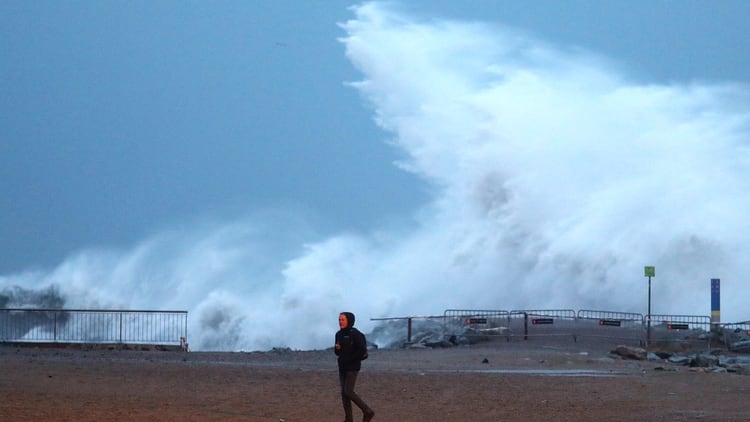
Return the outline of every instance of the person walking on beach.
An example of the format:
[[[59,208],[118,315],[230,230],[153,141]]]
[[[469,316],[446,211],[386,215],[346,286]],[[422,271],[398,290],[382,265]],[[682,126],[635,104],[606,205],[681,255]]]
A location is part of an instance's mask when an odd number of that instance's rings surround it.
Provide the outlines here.
[[[339,316],[339,330],[335,336],[335,353],[338,357],[338,366],[342,400],[345,416],[345,422],[354,422],[352,411],[352,401],[363,411],[363,422],[370,422],[374,416],[374,412],[357,394],[354,390],[358,374],[361,368],[361,361],[367,358],[367,349],[365,336],[358,329],[354,328],[355,316],[350,312],[341,312]]]

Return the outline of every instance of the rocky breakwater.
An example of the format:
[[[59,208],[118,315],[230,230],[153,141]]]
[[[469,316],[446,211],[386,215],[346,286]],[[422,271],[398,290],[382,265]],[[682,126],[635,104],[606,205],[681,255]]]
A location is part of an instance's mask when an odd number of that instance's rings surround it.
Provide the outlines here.
[[[611,355],[624,359],[657,362],[661,362],[666,365],[655,366],[654,370],[675,371],[681,367],[685,367],[692,371],[699,372],[732,373],[750,375],[750,356],[728,353],[722,350],[710,350],[687,353],[675,353],[664,351],[650,351],[643,348],[623,345],[619,345],[611,351]]]

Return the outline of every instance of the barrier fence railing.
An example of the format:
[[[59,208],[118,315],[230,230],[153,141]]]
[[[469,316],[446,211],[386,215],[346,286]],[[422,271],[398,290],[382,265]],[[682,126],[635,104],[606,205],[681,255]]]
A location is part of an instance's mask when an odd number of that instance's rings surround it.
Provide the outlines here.
[[[0,308],[0,342],[59,343],[112,343],[166,345],[179,345],[185,347],[187,343],[187,311],[117,310],[50,309]]]
[[[612,339],[618,339],[627,341],[636,342],[641,346],[644,342],[645,335],[643,323],[643,315],[638,313],[619,312],[615,311],[587,310],[579,310],[577,314],[577,332],[579,337],[594,337]]]
[[[721,324],[721,333],[722,339],[730,351],[750,351],[750,321],[746,321],[742,322],[726,324]]]
[[[405,321],[407,330],[406,343],[412,343],[413,339],[413,328],[415,321],[419,326],[419,322],[427,323],[444,320],[444,316],[427,315],[423,316],[413,315],[415,316],[395,317],[371,318],[372,321],[379,321],[387,324],[391,324],[395,323],[398,324]],[[439,321],[437,324],[442,325]]]
[[[677,343],[711,347],[711,341],[717,339],[731,350],[735,348],[750,351],[750,321],[731,324],[711,324],[710,316],[694,315],[660,315],[654,314],[650,316],[638,313],[598,310],[582,310],[576,311],[567,309],[533,310],[498,310],[446,309],[442,317],[443,334],[447,338],[504,337],[507,341],[549,336],[571,336],[575,343],[580,338],[598,339],[602,341],[612,339],[644,345]],[[411,343],[413,339],[412,320],[435,321],[439,316],[407,316],[405,317],[373,318],[372,321],[404,320],[408,321],[407,343]]]
[[[690,343],[700,344],[705,343],[709,347],[711,338],[709,334],[711,330],[711,321],[709,316],[691,315],[668,315],[652,314],[649,322],[648,314],[644,317],[643,324],[646,328],[647,332],[647,344]]]
[[[556,310],[513,310],[509,312],[509,325],[511,332],[510,337],[520,337],[520,333],[523,333],[523,339],[527,341],[530,337],[551,336],[570,336],[576,341],[575,325],[576,319],[575,311],[566,309]]]
[[[467,337],[502,335],[508,336],[510,332],[509,327],[509,312],[501,310],[477,310],[449,309],[444,311],[443,318],[444,327],[447,331],[456,332],[460,332]]]

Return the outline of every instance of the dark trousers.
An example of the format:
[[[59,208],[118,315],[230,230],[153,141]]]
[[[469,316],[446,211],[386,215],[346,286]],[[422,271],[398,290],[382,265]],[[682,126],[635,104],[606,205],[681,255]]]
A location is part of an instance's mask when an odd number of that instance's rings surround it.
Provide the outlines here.
[[[368,405],[355,393],[354,389],[356,382],[358,371],[344,371],[346,372],[339,371],[339,376],[340,380],[342,401],[345,414],[345,422],[353,422],[352,407],[352,401],[361,409],[364,414],[369,414],[373,412]]]

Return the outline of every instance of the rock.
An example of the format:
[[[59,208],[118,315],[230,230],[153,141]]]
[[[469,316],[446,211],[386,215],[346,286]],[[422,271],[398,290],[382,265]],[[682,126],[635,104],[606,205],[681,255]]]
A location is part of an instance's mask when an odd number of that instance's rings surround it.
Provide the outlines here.
[[[451,344],[456,345],[468,345],[472,344],[472,342],[469,337],[468,337],[461,335],[459,336],[454,335],[450,336],[448,340]]]
[[[657,353],[648,352],[647,355],[647,360],[650,361],[659,361],[666,358],[663,358],[656,354]]]
[[[739,341],[732,343],[729,344],[728,347],[730,351],[738,352],[742,352],[746,353],[750,352],[750,340],[741,340],[743,341]]]
[[[690,364],[691,360],[690,357],[681,355],[674,355],[668,358],[669,363],[680,365],[686,365]]]
[[[744,356],[734,356],[732,357],[720,357],[720,361],[724,364],[730,365],[743,365],[750,366],[750,357]]]
[[[438,340],[440,341],[426,342],[421,343],[423,344],[427,347],[432,348],[448,348],[453,347],[456,345],[446,340]]]
[[[746,375],[750,375],[750,366],[743,364],[732,363],[725,365],[720,365],[728,372],[738,374]]]
[[[690,366],[695,367],[707,368],[712,367],[718,366],[719,362],[719,357],[711,355],[699,354],[694,357],[690,362]]]
[[[647,352],[644,348],[622,345],[618,345],[615,350],[610,353],[612,353],[626,359],[643,360],[647,359]]]
[[[673,354],[668,352],[662,351],[657,351],[653,353],[661,359],[669,359]]]

